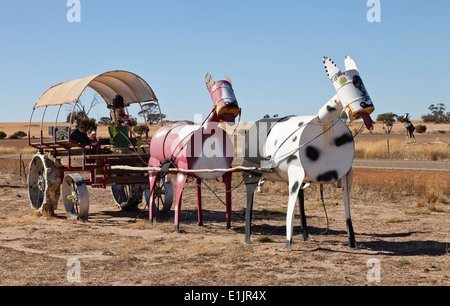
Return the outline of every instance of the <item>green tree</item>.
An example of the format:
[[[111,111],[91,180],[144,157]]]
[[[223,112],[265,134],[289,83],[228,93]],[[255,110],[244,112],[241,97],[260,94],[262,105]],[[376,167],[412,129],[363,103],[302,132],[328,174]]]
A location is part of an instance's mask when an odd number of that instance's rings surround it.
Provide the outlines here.
[[[99,121],[98,123],[102,125],[106,125],[105,126],[109,124],[111,122],[111,118],[109,117],[100,117]]]
[[[19,131],[13,134],[15,135],[19,138],[22,138],[28,136],[26,135],[28,134],[23,131]]]
[[[144,125],[136,125],[135,127],[134,125],[133,132],[135,133],[142,137],[142,135],[148,131],[148,127],[147,127]]]
[[[77,111],[79,112],[74,112],[72,116],[71,116],[70,112],[67,117],[67,122],[70,122],[71,118],[73,123],[75,123],[75,128],[76,128],[80,130],[87,134],[97,129],[96,120],[93,118],[88,118],[84,111]]]
[[[155,102],[148,102],[150,103],[143,104],[142,107],[142,111],[139,112],[138,115],[146,118],[149,124],[158,123],[167,116],[164,114],[160,114],[158,104]]]
[[[76,102],[75,108],[73,114],[69,113],[66,122],[70,122],[72,117],[72,122],[74,122],[76,128],[86,133],[87,134],[97,129],[97,124],[95,118],[89,118],[89,114],[93,107],[100,103],[98,94],[94,92],[93,98],[89,105],[87,106],[80,102]]]
[[[450,122],[450,112],[445,113],[446,107],[444,103],[440,103],[436,104],[431,104],[428,109],[432,112],[430,113],[422,116],[422,118],[424,122],[445,123]]]
[[[391,112],[387,113],[378,114],[377,121],[381,121],[383,124],[383,129],[384,129],[386,134],[390,134],[392,130],[394,122],[395,122],[398,117],[398,115]]]

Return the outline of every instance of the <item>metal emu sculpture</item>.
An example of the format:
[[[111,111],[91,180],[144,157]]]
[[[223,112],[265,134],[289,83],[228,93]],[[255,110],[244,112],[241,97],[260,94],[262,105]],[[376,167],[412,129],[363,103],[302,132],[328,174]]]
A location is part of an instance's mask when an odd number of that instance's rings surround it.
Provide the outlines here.
[[[416,128],[415,127],[410,120],[409,113],[406,113],[403,117],[405,121],[404,125],[406,129],[407,133],[406,135],[406,139],[410,139],[415,142],[416,142],[416,140],[414,134]]]
[[[360,77],[356,64],[350,57],[346,56],[345,61],[346,72],[341,72],[334,62],[324,56],[324,63],[327,73],[335,88],[337,93],[315,116],[293,116],[262,119],[248,130],[244,144],[244,167],[259,167],[261,171],[242,171],[247,191],[247,201],[245,235],[245,242],[250,243],[252,213],[254,192],[257,186],[267,180],[288,182],[290,191],[286,223],[286,250],[291,250],[293,231],[294,208],[297,198],[299,199],[303,239],[309,239],[304,211],[304,189],[312,183],[327,184],[340,182],[343,189],[349,246],[355,249],[355,239],[350,214],[350,203],[349,198],[353,175],[352,165],[354,156],[354,139],[349,129],[340,118],[344,111],[352,121],[362,117],[368,130],[372,128],[372,122],[370,115],[375,109]]]
[[[221,121],[234,124],[236,118],[241,112],[234,94],[230,78],[226,76],[226,80],[215,82],[209,73],[206,73],[206,84],[213,101],[213,107],[205,122],[201,125],[178,124],[165,126],[159,129],[153,137],[150,146],[150,154],[149,167],[158,166],[176,168],[184,170],[227,169],[231,167],[234,155],[234,147],[229,135],[217,124]],[[231,182],[232,176],[231,172],[194,173],[186,174],[178,171],[175,202],[175,231],[179,233],[180,214],[181,210],[182,194],[188,176],[196,180],[197,186],[198,214],[198,225],[203,225],[201,194],[201,185],[202,179],[216,179],[223,177],[226,189],[226,210],[227,228],[231,227]],[[149,213],[149,221],[153,223],[155,202],[155,184],[162,174],[157,171],[149,171],[150,192]]]

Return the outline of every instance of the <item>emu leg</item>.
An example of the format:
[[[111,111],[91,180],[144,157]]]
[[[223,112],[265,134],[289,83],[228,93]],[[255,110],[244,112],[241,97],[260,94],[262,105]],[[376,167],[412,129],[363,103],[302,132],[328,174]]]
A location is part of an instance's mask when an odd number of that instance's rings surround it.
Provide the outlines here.
[[[347,230],[349,245],[350,248],[356,248],[356,245],[354,232],[351,219],[350,210],[350,193],[352,184],[353,176],[353,169],[351,168],[347,174],[343,179],[342,181],[344,190],[343,191],[344,195],[345,211],[346,218]]]

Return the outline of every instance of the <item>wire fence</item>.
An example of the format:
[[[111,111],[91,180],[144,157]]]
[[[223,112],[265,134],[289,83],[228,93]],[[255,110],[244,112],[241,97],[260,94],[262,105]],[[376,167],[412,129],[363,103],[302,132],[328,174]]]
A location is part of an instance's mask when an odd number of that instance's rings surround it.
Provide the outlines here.
[[[413,160],[402,160],[380,159],[354,159],[353,168],[358,169],[368,169],[391,170],[420,171],[431,171],[450,172],[450,161],[435,161]],[[32,155],[18,154],[4,154],[0,156],[0,160],[17,160],[22,169],[24,161],[31,160]],[[233,167],[238,167],[243,165],[243,157],[235,157],[233,163]],[[235,169],[239,171],[243,169]]]

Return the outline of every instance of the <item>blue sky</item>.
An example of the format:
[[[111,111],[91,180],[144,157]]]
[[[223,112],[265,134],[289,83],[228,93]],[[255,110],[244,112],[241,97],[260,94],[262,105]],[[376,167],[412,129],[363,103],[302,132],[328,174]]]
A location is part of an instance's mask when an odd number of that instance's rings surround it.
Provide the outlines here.
[[[224,79],[227,74],[231,77],[236,96],[243,111],[242,121],[255,121],[266,114],[295,115],[313,115],[336,93],[324,70],[322,60],[323,55],[331,58],[343,69],[345,55],[350,55],[357,63],[363,80],[376,108],[374,119],[379,113],[391,112],[402,114],[408,111],[413,119],[427,113],[431,103],[445,103],[450,110],[449,90],[450,80],[450,1],[381,0],[381,23],[368,23],[366,16],[368,11],[367,0],[267,1],[263,0],[215,1],[186,0],[142,1],[81,0],[81,23],[69,23],[66,18],[68,0],[0,0],[0,102],[3,110],[0,114],[0,122],[17,122],[28,121],[34,104],[44,91],[58,83],[118,69],[128,70],[141,76],[150,84],[159,99],[162,110],[170,120],[193,119],[196,113],[208,114],[213,105],[203,79],[207,71],[217,80]],[[94,118],[108,113],[107,109],[95,110]],[[48,120],[53,122],[54,118],[49,111]]]

